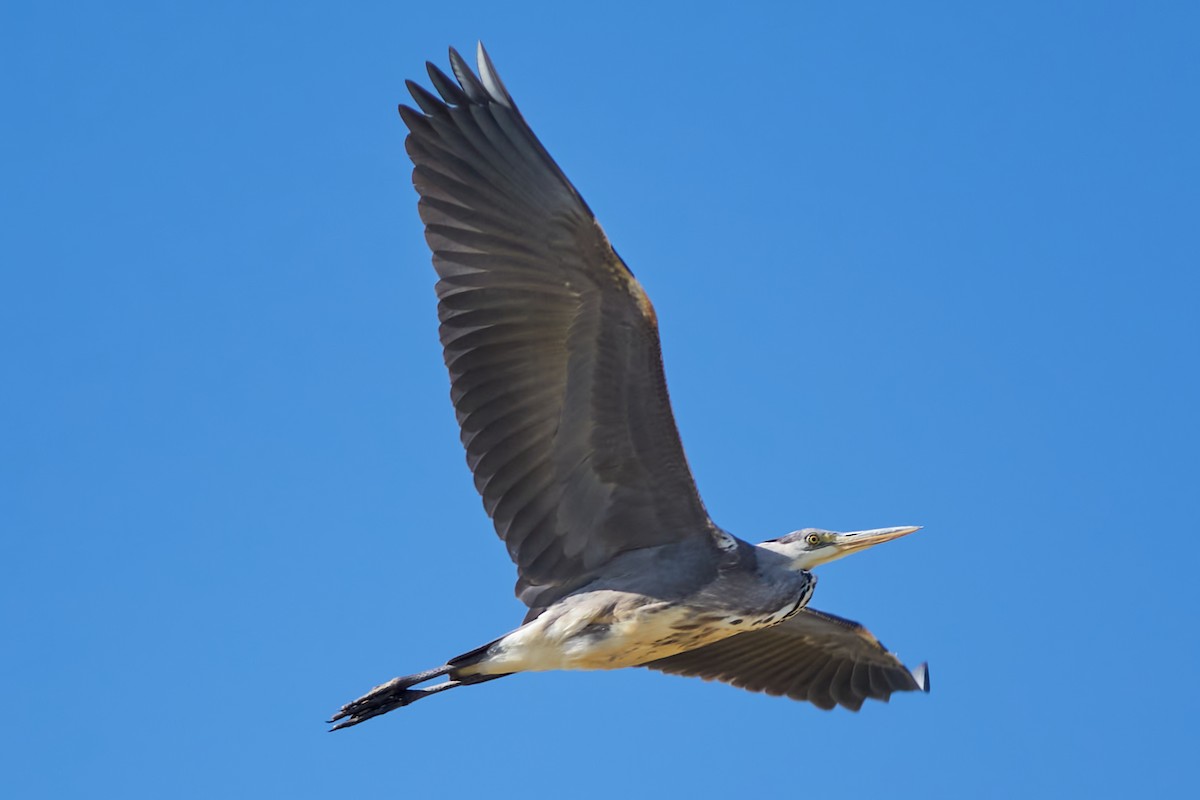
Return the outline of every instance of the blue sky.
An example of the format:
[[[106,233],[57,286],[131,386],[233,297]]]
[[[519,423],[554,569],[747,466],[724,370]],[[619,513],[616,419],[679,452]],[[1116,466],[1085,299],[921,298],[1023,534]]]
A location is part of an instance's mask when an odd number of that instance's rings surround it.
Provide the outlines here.
[[[1192,796],[1200,710],[1196,518],[1200,221],[1200,15],[1190,3],[794,4],[705,11],[647,4],[467,3],[439,4],[8,4],[0,15],[2,360],[0,488],[6,784],[20,796],[471,796],[675,797],[888,794],[893,797]],[[437,342],[433,281],[394,107],[425,62],[482,39],[536,132],[588,201],[656,304],[676,415],[701,492],[717,522],[753,542],[808,525],[839,529],[922,523],[922,533],[824,568],[813,606],[860,620],[910,663],[930,660],[934,692],[847,714],[647,672],[525,675],[446,695],[331,737],[321,720],[378,681],[430,666],[491,639],[520,621],[511,568],[484,515],[463,462]]]

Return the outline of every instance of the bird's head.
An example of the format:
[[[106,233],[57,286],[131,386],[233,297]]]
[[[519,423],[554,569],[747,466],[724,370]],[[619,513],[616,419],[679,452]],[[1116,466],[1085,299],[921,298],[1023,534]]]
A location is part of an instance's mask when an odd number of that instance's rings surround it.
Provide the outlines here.
[[[811,528],[795,531],[779,538],[763,542],[759,546],[780,554],[789,560],[788,566],[795,570],[810,570],[817,566],[836,560],[848,555],[920,530],[920,526],[903,526],[850,532],[837,532]]]

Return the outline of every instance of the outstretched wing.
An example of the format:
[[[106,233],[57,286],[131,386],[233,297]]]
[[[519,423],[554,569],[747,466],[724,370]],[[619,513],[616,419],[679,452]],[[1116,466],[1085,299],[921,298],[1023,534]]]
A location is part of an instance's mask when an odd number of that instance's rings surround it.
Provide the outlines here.
[[[894,691],[929,691],[929,677],[926,663],[911,671],[859,623],[807,608],[791,618],[772,627],[736,635],[712,644],[642,665],[666,673],[716,680],[744,689],[811,702],[826,710],[838,705],[857,711],[868,697],[886,702]]]
[[[440,333],[467,460],[486,508],[519,571],[518,595],[529,604],[544,601],[547,594],[577,584],[619,552],[707,535],[713,529],[687,466],[668,399],[654,309],[638,282],[614,251],[589,208],[528,127],[480,45],[477,77],[453,48],[449,57],[457,83],[429,63],[429,76],[440,98],[409,81],[407,85],[420,110],[400,106],[400,113],[410,132],[406,144],[438,281]]]

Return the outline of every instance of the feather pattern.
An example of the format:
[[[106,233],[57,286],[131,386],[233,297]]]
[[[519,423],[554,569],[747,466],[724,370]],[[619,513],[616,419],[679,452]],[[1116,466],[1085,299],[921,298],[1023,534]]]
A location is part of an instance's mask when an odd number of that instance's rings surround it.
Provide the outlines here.
[[[867,698],[886,702],[894,691],[929,691],[928,669],[924,663],[915,670],[910,670],[859,623],[806,607],[794,616],[774,626],[736,635],[702,647],[642,665],[661,672],[723,682],[742,689],[811,702],[822,709],[833,709],[837,704],[857,712]]]
[[[467,460],[486,509],[519,571],[518,594],[528,603],[561,597],[622,551],[718,535],[697,493],[675,426],[663,372],[656,318],[648,297],[615,251],[584,201],[532,132],[481,47],[478,77],[455,50],[449,55],[454,79],[429,63],[428,72],[436,95],[413,83],[407,84],[418,109],[401,107],[422,219],[438,276],[440,333]]]

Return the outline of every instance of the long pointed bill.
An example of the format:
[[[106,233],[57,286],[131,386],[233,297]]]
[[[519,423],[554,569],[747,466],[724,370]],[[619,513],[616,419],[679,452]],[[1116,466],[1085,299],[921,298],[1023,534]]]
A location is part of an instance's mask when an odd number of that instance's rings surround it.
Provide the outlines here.
[[[832,543],[833,552],[829,558],[823,560],[823,563],[841,558],[852,553],[858,552],[882,543],[893,540],[920,530],[920,526],[903,526],[842,533],[837,534]]]

